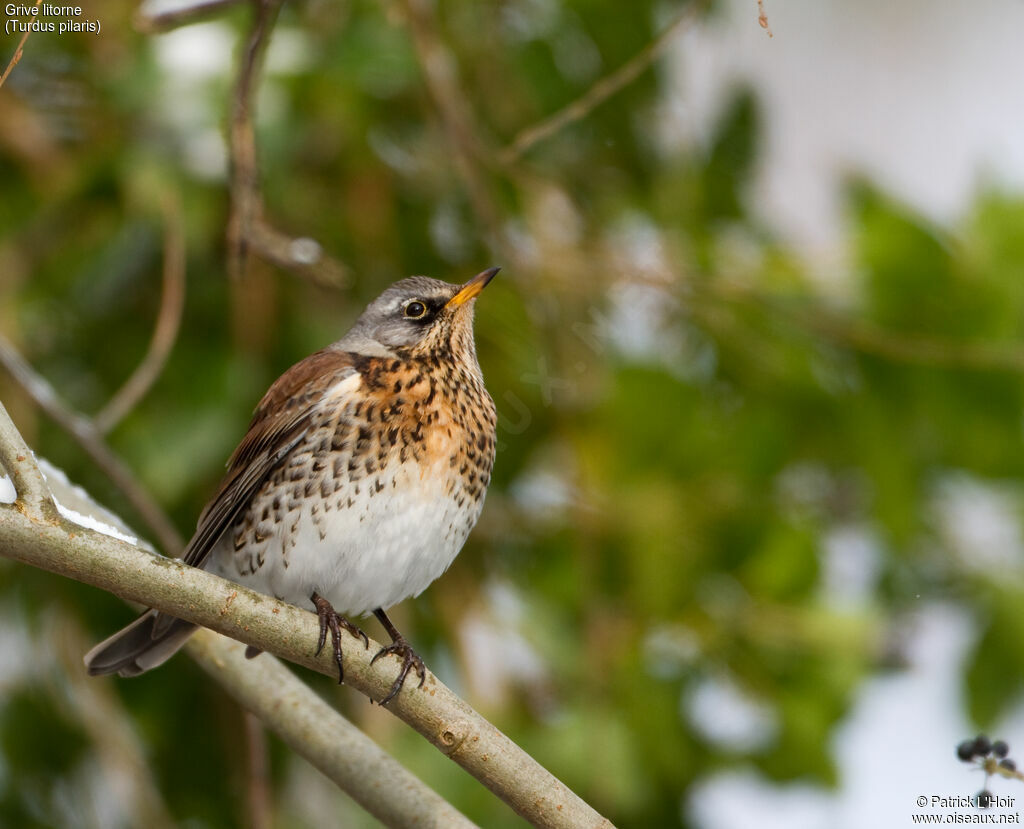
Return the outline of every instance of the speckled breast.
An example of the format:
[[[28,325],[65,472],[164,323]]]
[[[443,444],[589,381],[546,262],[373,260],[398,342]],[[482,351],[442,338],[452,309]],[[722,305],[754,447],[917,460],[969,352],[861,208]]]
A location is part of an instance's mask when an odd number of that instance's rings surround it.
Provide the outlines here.
[[[421,591],[450,565],[479,516],[495,456],[495,407],[475,366],[465,371],[447,361],[399,360],[362,356],[355,362],[356,373],[326,393],[314,425],[295,451],[272,474],[220,547],[217,566],[225,575],[292,602],[301,603],[314,590],[329,599],[340,612],[357,613],[388,606]]]

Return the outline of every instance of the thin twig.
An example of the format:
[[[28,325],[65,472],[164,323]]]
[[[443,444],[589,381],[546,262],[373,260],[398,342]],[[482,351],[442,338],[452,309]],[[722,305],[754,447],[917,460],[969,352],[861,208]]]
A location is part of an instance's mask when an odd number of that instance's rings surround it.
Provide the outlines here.
[[[1,88],[14,68],[20,61],[23,55],[23,48],[32,30],[29,29],[24,32],[12,57],[4,71],[0,77],[0,86]],[[35,7],[37,8],[41,5],[41,0],[36,0]]]
[[[165,231],[161,305],[146,355],[128,379],[93,420],[96,430],[102,434],[108,433],[145,395],[161,374],[177,338],[184,305],[186,279],[185,274],[185,241],[180,202],[174,197],[167,197],[163,206]]]
[[[894,361],[933,366],[984,371],[1005,371],[1024,374],[1024,347],[1014,343],[1004,344],[964,341],[925,335],[889,331],[873,323],[853,318],[818,306],[796,305],[733,280],[719,279],[691,286],[694,296],[736,304],[760,305],[775,318],[782,317],[824,339],[848,348]]]
[[[11,420],[1,401],[0,404],[0,473],[6,473],[13,483],[17,497],[16,505],[35,520],[52,520],[56,518],[56,511],[49,488],[31,452]]]
[[[247,825],[253,829],[271,829],[272,819],[269,780],[269,764],[267,740],[263,724],[255,713],[246,710],[242,712],[245,734]],[[242,649],[241,657],[244,658],[244,647],[234,644]],[[218,671],[212,674],[216,677],[220,669],[218,665]]]
[[[58,606],[50,605],[46,615],[46,629],[59,663],[60,681],[52,683],[51,690],[62,710],[69,711],[92,741],[100,767],[104,770],[131,825],[155,829],[173,829],[178,825],[171,815],[156,783],[139,737],[133,729],[118,695],[110,685],[90,680],[81,669],[81,653],[89,646],[84,640],[80,622]]]
[[[346,266],[324,252],[319,243],[308,237],[294,238],[270,226],[266,221],[258,217],[253,220],[248,238],[253,253],[268,262],[307,277],[312,281],[323,286],[336,288],[346,286],[350,280],[350,273]]]
[[[293,237],[274,228],[264,219],[264,206],[259,176],[254,120],[256,94],[264,55],[269,44],[271,33],[283,0],[252,0],[255,15],[242,59],[232,98],[229,132],[230,199],[231,209],[227,226],[227,271],[235,279],[243,277],[250,252],[270,263],[306,277],[319,284],[336,288],[347,284],[350,275],[344,264],[326,254],[316,241],[307,237]]]
[[[338,670],[329,647],[317,655],[312,651],[320,629],[314,614],[177,561],[152,554],[134,545],[75,525],[35,522],[17,510],[0,508],[0,555],[92,585],[213,630],[333,678]],[[428,671],[423,687],[411,683],[389,704],[389,709],[536,826],[558,828],[611,827],[607,821]],[[374,700],[382,699],[399,668],[394,658],[371,663],[379,645],[371,640],[367,649],[354,639],[345,649],[347,684]],[[0,422],[7,414],[0,410]]]
[[[255,91],[258,84],[259,71],[282,0],[253,0],[254,20],[244,51],[232,101],[229,129],[229,139],[231,210],[227,228],[228,274],[234,278],[240,278],[244,274],[252,228],[256,220],[262,218],[262,198],[260,192],[254,125]]]
[[[770,26],[764,4],[764,0],[757,0],[758,10],[759,14],[758,19],[759,24],[766,32],[771,39],[774,36]]]
[[[456,170],[465,185],[471,204],[483,228],[489,235],[489,245],[493,250],[501,246],[500,220],[498,212],[479,162],[491,154],[480,145],[481,130],[460,88],[453,56],[437,33],[431,3],[426,0],[403,0],[403,6],[415,49],[429,93],[434,101],[441,123],[451,142]]]
[[[183,547],[181,538],[171,521],[126,465],[107,445],[103,437],[89,419],[75,411],[62,401],[50,383],[33,369],[8,340],[0,334],[0,362],[44,412],[75,439],[86,453],[119,489],[153,533],[158,543],[167,554],[174,555]]]
[[[237,5],[241,0],[208,0],[191,5],[155,14],[148,14],[142,7],[136,12],[133,23],[136,30],[144,34],[157,34],[167,32],[179,27],[192,24],[216,15],[225,9]]]
[[[691,24],[704,4],[696,0],[691,0],[684,10],[658,36],[618,69],[596,82],[581,96],[541,122],[520,131],[510,143],[497,154],[498,162],[511,166],[538,143],[545,140],[571,124],[584,118],[597,107],[638,78],[670,44],[674,36],[685,26]]]
[[[1024,348],[1014,344],[1001,345],[993,343],[962,341],[888,331],[871,323],[843,318],[838,315],[800,312],[799,317],[803,324],[822,336],[858,351],[871,354],[895,361],[974,370],[997,370],[1024,373]]]

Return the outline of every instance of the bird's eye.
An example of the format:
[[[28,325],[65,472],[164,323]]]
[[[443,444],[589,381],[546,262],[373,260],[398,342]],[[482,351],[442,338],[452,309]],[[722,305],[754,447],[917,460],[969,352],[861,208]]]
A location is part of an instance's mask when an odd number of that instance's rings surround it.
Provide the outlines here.
[[[414,300],[406,304],[403,309],[404,316],[411,319],[415,319],[422,318],[427,312],[427,306],[422,302]]]

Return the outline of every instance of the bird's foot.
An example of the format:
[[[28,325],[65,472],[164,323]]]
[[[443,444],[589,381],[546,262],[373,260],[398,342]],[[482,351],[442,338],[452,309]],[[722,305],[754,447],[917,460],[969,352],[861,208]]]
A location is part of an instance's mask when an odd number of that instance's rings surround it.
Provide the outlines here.
[[[371,661],[371,665],[384,655],[394,654],[402,658],[402,667],[398,676],[387,694],[380,702],[380,706],[386,706],[400,692],[410,671],[414,668],[420,679],[418,687],[422,687],[425,681],[426,669],[422,659],[402,636],[398,636],[392,644],[381,648]]]
[[[368,637],[361,629],[351,623],[345,618],[338,615],[328,600],[313,592],[311,599],[316,609],[320,626],[318,644],[314,655],[319,656],[325,644],[328,630],[330,630],[335,661],[338,667],[338,684],[343,684],[344,674],[342,655],[340,629],[344,627],[354,638],[361,638],[364,643],[364,648],[368,648]]]

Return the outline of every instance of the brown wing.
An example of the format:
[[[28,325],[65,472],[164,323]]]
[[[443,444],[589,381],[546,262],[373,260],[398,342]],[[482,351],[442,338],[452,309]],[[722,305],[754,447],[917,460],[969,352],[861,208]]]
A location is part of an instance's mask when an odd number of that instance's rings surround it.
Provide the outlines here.
[[[320,411],[318,403],[333,385],[355,373],[352,354],[325,348],[291,367],[270,388],[258,405],[248,431],[228,462],[228,470],[216,494],[202,512],[194,535],[183,553],[183,561],[192,566],[200,567],[224,532],[233,524],[274,468],[287,458],[303,439]]]

